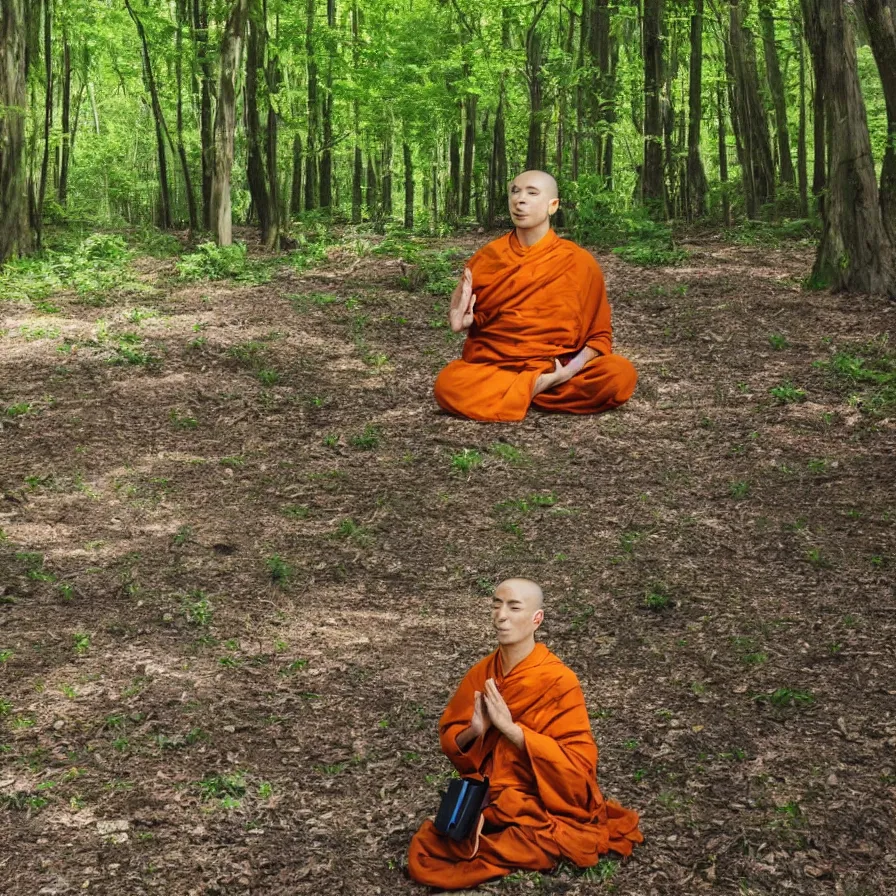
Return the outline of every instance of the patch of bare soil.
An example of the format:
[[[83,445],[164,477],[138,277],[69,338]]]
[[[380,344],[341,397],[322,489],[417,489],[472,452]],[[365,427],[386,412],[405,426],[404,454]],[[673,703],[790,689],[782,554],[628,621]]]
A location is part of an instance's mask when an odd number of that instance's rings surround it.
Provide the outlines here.
[[[601,255],[616,316],[617,346],[641,371],[638,392],[624,409],[592,419],[532,413],[522,425],[476,424],[441,415],[431,399],[433,377],[461,348],[444,326],[445,299],[400,288],[407,269],[398,258],[336,250],[321,268],[300,273],[285,266],[267,285],[178,284],[166,265],[149,260],[141,269],[155,293],[117,296],[100,309],[60,295],[58,314],[40,315],[26,305],[0,304],[1,636],[0,890],[10,894],[422,894],[402,871],[410,835],[435,808],[449,768],[435,736],[438,717],[462,673],[490,648],[487,590],[502,577],[525,574],[543,583],[550,599],[544,639],[580,675],[600,749],[603,792],[641,811],[646,842],[625,865],[601,867],[605,881],[564,868],[554,875],[519,876],[484,889],[496,893],[737,894],[896,894],[896,706],[893,567],[896,560],[893,424],[862,416],[815,362],[892,329],[893,308],[883,300],[800,292],[809,259],[804,251],[736,247],[707,241],[679,268],[647,271]],[[804,402],[780,403],[768,390],[786,383],[807,393]]]

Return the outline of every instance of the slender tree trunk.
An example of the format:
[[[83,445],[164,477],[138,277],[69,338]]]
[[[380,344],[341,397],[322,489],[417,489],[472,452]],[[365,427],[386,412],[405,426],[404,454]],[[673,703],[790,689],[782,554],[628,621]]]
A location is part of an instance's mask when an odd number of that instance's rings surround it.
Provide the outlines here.
[[[151,106],[154,116],[158,163],[160,212],[159,223],[163,229],[170,229],[172,225],[171,203],[167,167],[167,160],[165,148],[165,136],[167,131],[152,67],[147,38],[141,21],[134,11],[129,0],[125,0],[125,5],[137,29],[142,49],[144,78],[151,100]]]
[[[804,218],[808,217],[808,182],[807,159],[807,122],[806,99],[806,76],[805,43],[801,27],[794,26],[794,39],[799,48],[799,117],[797,159],[797,167],[800,203],[800,215]]]
[[[813,64],[813,146],[814,152],[812,190],[816,212],[823,220],[825,216],[827,181],[827,117],[823,86],[825,77],[824,60],[810,48]],[[808,40],[808,25],[807,30],[807,42]]]
[[[879,190],[884,223],[891,241],[896,245],[896,8],[891,0],[859,0],[866,22],[871,46],[879,72],[886,104],[888,127],[887,143],[883,159]]]
[[[303,160],[302,139],[300,134],[296,133],[293,140],[292,161],[292,178],[290,200],[290,216],[294,217],[301,213],[302,194]]]
[[[60,158],[59,179],[57,197],[59,204],[63,206],[67,204],[68,178],[72,141],[72,136],[70,119],[71,113],[71,82],[72,76],[71,49],[67,34],[63,34],[63,41],[61,125],[62,128]]]
[[[445,217],[452,227],[457,225],[459,213],[459,191],[461,175],[460,143],[456,129],[451,131],[449,149],[449,179],[446,191],[445,206]]]
[[[360,103],[356,96],[353,106],[354,140],[354,149],[352,191],[352,224],[359,224],[362,219],[362,206],[363,202],[362,191],[363,169],[363,159],[360,144],[361,137],[360,128]],[[359,66],[360,54],[360,12],[357,0],[353,0],[351,24],[353,41],[352,46],[352,53],[353,67],[357,70]]]
[[[40,174],[39,187],[32,224],[36,237],[37,250],[42,247],[43,211],[47,186],[53,110],[53,77],[52,54],[52,0],[44,0],[43,6],[44,14],[43,46],[45,67],[45,93],[43,154]]]
[[[25,139],[25,121],[27,102],[26,54],[26,0],[0,0],[0,107],[4,112],[0,117],[0,230],[0,265],[14,255],[25,252],[29,248],[30,234],[28,229],[24,161]]]
[[[215,238],[220,246],[232,245],[231,181],[234,147],[236,95],[236,80],[240,62],[240,51],[246,23],[248,0],[234,0],[222,35],[218,87],[218,99],[215,120],[215,159],[211,196],[212,221]]]
[[[762,207],[774,200],[775,175],[765,111],[760,95],[755,50],[751,32],[743,26],[742,0],[730,0],[729,38],[731,63],[734,76],[732,86],[733,98],[732,117],[737,119],[742,151],[742,165],[748,218],[757,218]]]
[[[305,45],[307,61],[307,76],[308,120],[306,144],[305,209],[310,210],[318,208],[319,200],[318,137],[320,113],[318,95],[318,70],[315,56],[314,35],[315,0],[306,0],[306,36]]]
[[[404,227],[408,230],[412,230],[414,226],[414,197],[415,193],[414,176],[411,147],[407,142],[403,142],[403,149],[404,177],[404,193],[405,197],[404,206]]]
[[[461,216],[466,217],[470,216],[471,204],[474,155],[475,149],[477,96],[473,94],[467,94],[464,99],[464,116],[465,120],[464,135],[463,165],[461,187],[460,212]]]
[[[526,43],[526,68],[529,98],[528,131],[526,166],[527,170],[542,169],[545,165],[542,138],[542,110],[543,100],[541,72],[543,61],[541,36],[534,24],[529,30]]]
[[[687,194],[686,211],[688,220],[704,217],[707,182],[700,152],[702,113],[702,80],[704,0],[695,0],[694,12],[690,22],[690,53],[689,88],[687,177],[686,182]]]
[[[643,36],[644,48],[644,152],[641,187],[643,201],[655,216],[663,216],[664,210],[663,121],[660,91],[663,80],[662,40],[663,0],[644,0]]]
[[[716,92],[717,110],[718,154],[722,204],[722,220],[727,227],[731,224],[730,203],[728,188],[729,177],[728,172],[727,139],[726,127],[725,92],[721,82],[717,82]]]
[[[276,204],[271,194],[259,114],[259,75],[263,73],[267,40],[266,3],[262,0],[250,0],[246,44],[245,105],[247,147],[247,178],[253,205],[259,221],[262,244],[269,250],[275,247],[279,240],[279,225]]]
[[[212,226],[212,182],[215,165],[214,152],[214,126],[212,114],[211,91],[212,75],[208,44],[208,18],[204,0],[193,0],[193,38],[200,75],[200,131],[202,179],[202,219],[204,229],[209,230]]]
[[[333,69],[332,54],[328,54],[326,75],[322,105],[322,125],[323,129],[320,166],[320,206],[325,209],[331,209],[333,202],[333,183],[332,179],[333,163]],[[336,11],[335,0],[327,0],[327,17],[328,25],[331,34],[335,35],[336,23]]]
[[[795,183],[787,117],[787,107],[783,79],[780,68],[776,40],[772,0],[759,0],[759,16],[763,37],[763,44],[767,78],[774,106],[781,183],[791,185]]]
[[[507,164],[504,110],[505,102],[503,81],[499,91],[499,100],[494,123],[491,155],[489,169],[489,184],[487,210],[487,228],[493,228],[500,210],[506,203],[507,175]]]
[[[183,91],[182,87],[183,27],[187,20],[186,0],[177,0],[176,11],[177,24],[176,29],[176,58],[175,62],[176,70],[177,96],[176,121],[177,144],[178,154],[181,164],[188,207],[189,224],[191,232],[196,232],[199,227],[199,222],[191,175],[184,142],[183,131]]]
[[[823,232],[812,275],[816,284],[828,284],[840,289],[896,296],[896,248],[890,239],[883,221],[863,98],[858,77],[855,41],[851,18],[846,14],[839,0],[801,0],[809,45],[814,58],[819,60],[823,78],[816,88],[824,95],[827,108],[830,138],[830,182],[825,210]]]
[[[391,136],[383,147],[382,154],[381,176],[380,180],[381,186],[381,205],[383,210],[384,218],[391,218],[393,211],[393,198],[392,194],[393,186],[392,164],[393,158]]]

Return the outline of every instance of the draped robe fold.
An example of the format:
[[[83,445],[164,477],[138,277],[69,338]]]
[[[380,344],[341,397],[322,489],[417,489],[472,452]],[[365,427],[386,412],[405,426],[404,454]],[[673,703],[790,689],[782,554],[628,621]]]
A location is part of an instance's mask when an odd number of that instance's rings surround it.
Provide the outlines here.
[[[410,842],[409,873],[416,881],[444,889],[464,889],[518,869],[550,871],[562,857],[581,867],[592,867],[601,855],[612,850],[627,857],[636,843],[642,842],[637,813],[601,796],[596,777],[598,755],[580,685],[574,673],[542,644],[537,644],[534,651],[504,677],[498,652],[488,655],[467,673],[440,720],[441,748],[462,776],[490,777],[489,798],[483,814],[485,824],[477,846],[474,837],[460,843],[438,833],[432,821],[426,820]],[[461,752],[455,738],[470,725],[475,691],[483,692],[487,678],[494,678],[513,718],[524,732],[524,747],[519,750],[493,727]]]
[[[611,312],[601,269],[591,254],[551,231],[531,247],[522,246],[514,231],[484,246],[469,262],[476,299],[473,322],[464,344],[462,358],[448,364],[438,375],[434,389],[436,400],[444,410],[469,418],[488,421],[522,421],[531,403],[546,410],[586,414],[609,410],[627,401],[634,391],[638,374],[626,358],[612,353]],[[554,359],[567,359],[588,345],[599,354],[567,382],[532,397],[537,376],[555,370]]]

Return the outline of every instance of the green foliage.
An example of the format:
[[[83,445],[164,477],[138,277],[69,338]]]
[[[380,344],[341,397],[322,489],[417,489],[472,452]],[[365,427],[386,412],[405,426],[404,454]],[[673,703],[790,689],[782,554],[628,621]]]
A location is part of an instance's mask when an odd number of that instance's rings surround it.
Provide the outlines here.
[[[795,386],[789,381],[787,381],[777,386],[773,387],[769,390],[770,394],[781,404],[800,403],[806,401],[807,395],[805,391]]]
[[[827,372],[834,383],[847,392],[850,404],[871,415],[883,415],[891,413],[896,406],[896,354],[890,347],[888,334],[884,334],[862,345],[848,345],[838,350],[830,360],[816,362],[815,366]]]
[[[757,702],[766,702],[776,707],[794,707],[798,708],[810,706],[815,700],[814,695],[809,691],[787,688],[789,687],[779,687],[774,691],[769,693],[756,695],[753,699]]]
[[[212,280],[233,280],[239,282],[263,283],[270,279],[270,271],[263,265],[249,261],[245,244],[237,242],[230,246],[219,246],[212,242],[198,244],[195,251],[182,256],[176,266],[180,278],[185,281]]]
[[[483,459],[481,454],[478,450],[466,448],[458,452],[453,453],[451,457],[451,466],[454,471],[462,473],[468,473],[481,464]]]
[[[647,609],[655,612],[659,612],[669,608],[672,604],[672,599],[668,587],[662,582],[654,582],[649,585],[645,592],[644,603]]]

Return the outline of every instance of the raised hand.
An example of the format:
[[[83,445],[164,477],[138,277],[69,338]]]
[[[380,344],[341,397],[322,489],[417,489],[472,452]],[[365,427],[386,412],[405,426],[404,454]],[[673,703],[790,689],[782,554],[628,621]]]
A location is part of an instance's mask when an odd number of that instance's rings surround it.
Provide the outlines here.
[[[474,709],[469,729],[473,737],[479,737],[486,733],[491,726],[491,720],[485,707],[482,693],[477,690],[474,694]]]
[[[483,699],[488,716],[497,729],[506,736],[511,737],[511,734],[519,730],[514,721],[511,713],[504,699],[500,693],[494,679],[487,679]]]
[[[468,329],[474,322],[474,311],[476,296],[472,291],[472,273],[469,268],[465,268],[464,272],[457,286],[452,294],[449,312],[449,324],[453,332],[458,332]]]

